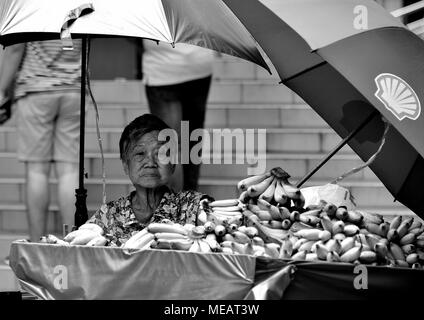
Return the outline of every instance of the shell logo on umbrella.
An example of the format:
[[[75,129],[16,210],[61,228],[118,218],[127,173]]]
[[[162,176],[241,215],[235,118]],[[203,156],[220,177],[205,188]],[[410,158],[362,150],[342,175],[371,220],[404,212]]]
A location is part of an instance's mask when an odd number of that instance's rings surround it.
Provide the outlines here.
[[[421,110],[421,104],[416,93],[406,81],[395,75],[388,73],[383,73],[374,78],[378,89],[375,95],[385,106],[390,111],[400,120],[407,118],[415,120],[420,116]]]

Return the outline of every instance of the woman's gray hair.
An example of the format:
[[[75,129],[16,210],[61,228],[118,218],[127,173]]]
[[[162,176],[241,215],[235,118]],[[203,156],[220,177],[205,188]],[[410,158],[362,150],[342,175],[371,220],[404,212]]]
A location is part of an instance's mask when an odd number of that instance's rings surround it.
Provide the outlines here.
[[[121,135],[119,143],[120,152],[120,156],[121,160],[127,160],[128,151],[129,151],[132,144],[138,141],[141,137],[147,133],[154,131],[160,131],[164,129],[171,129],[164,121],[152,114],[144,114],[136,118],[125,127]]]

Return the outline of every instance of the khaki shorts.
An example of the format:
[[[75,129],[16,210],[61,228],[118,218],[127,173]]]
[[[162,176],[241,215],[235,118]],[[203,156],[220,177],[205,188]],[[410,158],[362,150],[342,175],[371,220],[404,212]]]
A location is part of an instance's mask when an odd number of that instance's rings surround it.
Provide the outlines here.
[[[16,107],[17,125],[17,151],[18,159],[22,161],[58,161],[75,163],[79,161],[80,111],[80,93],[76,91],[57,91],[49,93],[38,93],[30,94],[18,100]]]

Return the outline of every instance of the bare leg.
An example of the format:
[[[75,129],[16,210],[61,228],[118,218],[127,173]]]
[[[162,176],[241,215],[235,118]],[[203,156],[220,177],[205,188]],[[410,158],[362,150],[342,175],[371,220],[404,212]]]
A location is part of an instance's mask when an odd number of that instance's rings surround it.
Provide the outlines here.
[[[25,162],[26,174],[26,196],[27,216],[30,240],[34,242],[39,241],[41,236],[46,233],[47,219],[48,207],[50,198],[49,189],[49,182],[50,162],[34,162]]]
[[[67,224],[71,228],[75,223],[74,219],[75,215],[75,204],[76,200],[75,195],[75,190],[78,186],[78,164],[74,163],[62,162],[58,161],[55,168],[58,181],[58,198],[59,206],[62,222],[62,224]]]

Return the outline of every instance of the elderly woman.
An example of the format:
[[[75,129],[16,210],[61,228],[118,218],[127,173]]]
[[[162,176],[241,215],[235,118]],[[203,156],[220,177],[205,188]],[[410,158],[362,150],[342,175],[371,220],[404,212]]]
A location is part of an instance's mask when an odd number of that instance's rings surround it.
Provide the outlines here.
[[[145,114],[133,120],[126,126],[121,136],[119,144],[120,150],[120,155],[124,170],[135,188],[129,195],[108,203],[97,211],[87,222],[99,225],[103,230],[111,246],[120,246],[124,243],[134,234],[153,222],[160,222],[165,219],[182,224],[191,223],[195,224],[199,210],[200,201],[208,196],[192,191],[187,191],[176,193],[169,189],[167,184],[175,169],[175,164],[168,163],[166,164],[159,161],[158,152],[160,148],[165,142],[158,139],[159,132],[164,129],[169,129],[168,125],[152,114]]]

